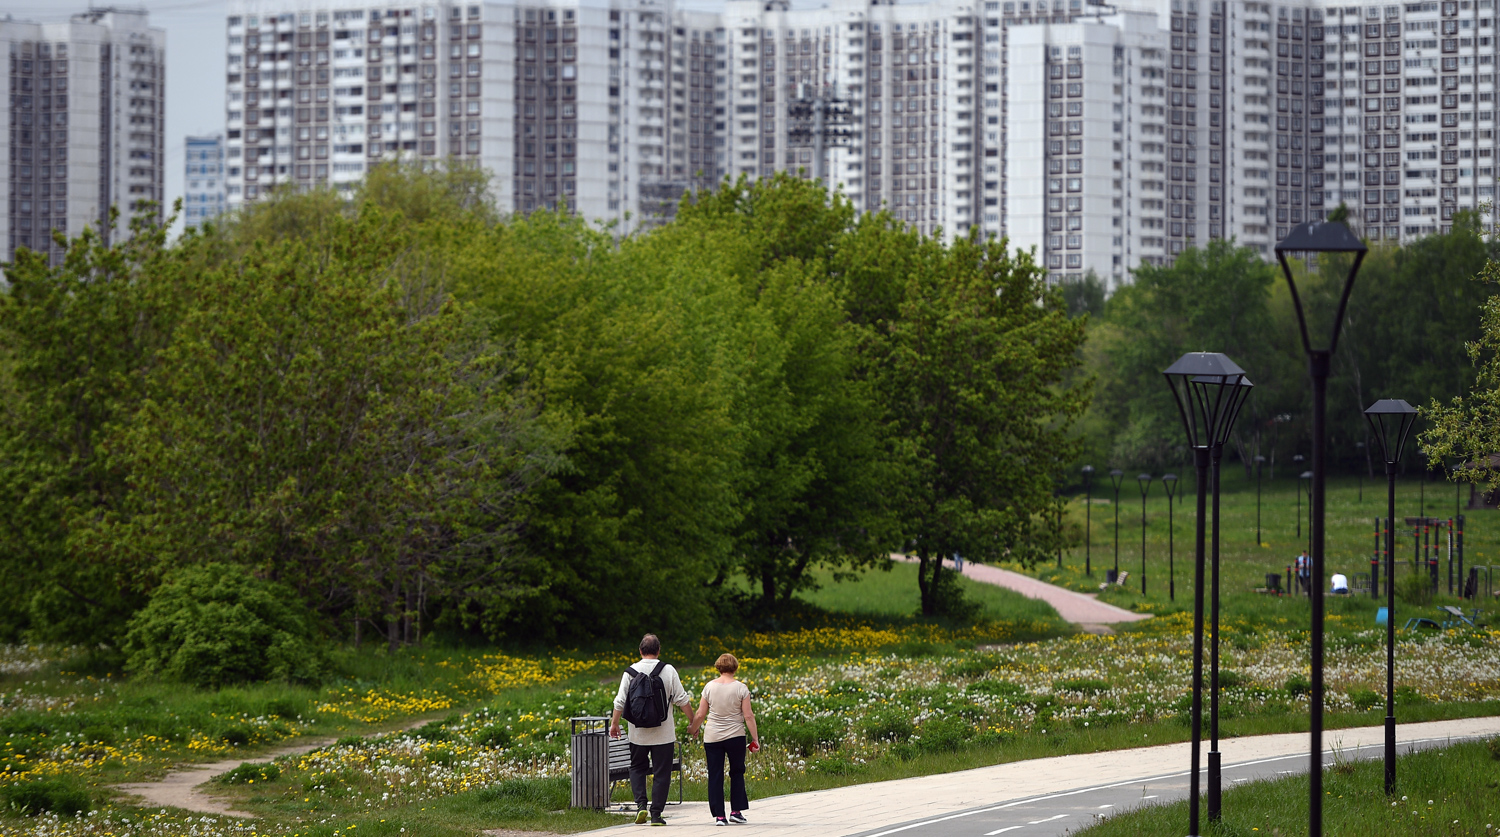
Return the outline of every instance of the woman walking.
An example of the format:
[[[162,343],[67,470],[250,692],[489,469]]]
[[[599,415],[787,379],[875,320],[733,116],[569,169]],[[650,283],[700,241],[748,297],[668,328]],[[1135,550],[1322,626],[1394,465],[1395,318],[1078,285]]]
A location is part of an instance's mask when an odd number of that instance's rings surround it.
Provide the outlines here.
[[[720,677],[704,685],[697,713],[689,727],[689,736],[703,730],[708,780],[708,795],[711,812],[718,826],[747,821],[742,812],[749,806],[744,776],[746,751],[755,752],[759,749],[757,729],[748,688],[736,679],[738,661],[732,654],[724,653],[714,663]],[[729,764],[731,810],[726,819],[724,801],[723,776],[726,757]]]

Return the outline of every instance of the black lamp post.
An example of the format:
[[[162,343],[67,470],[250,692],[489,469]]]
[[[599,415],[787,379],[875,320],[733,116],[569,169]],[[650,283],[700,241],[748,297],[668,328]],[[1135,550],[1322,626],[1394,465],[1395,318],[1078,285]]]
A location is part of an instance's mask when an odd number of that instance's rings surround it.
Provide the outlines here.
[[[1086,563],[1086,575],[1091,577],[1091,488],[1092,476],[1095,469],[1090,465],[1084,465],[1081,470],[1084,478],[1086,493],[1086,536],[1085,541]]]
[[[1256,542],[1258,547],[1262,542],[1261,513],[1261,477],[1265,460],[1264,455],[1256,455],[1254,459],[1256,470],[1257,496],[1257,535]]]
[[[1147,473],[1141,473],[1137,478],[1141,493],[1142,504],[1141,509],[1141,591],[1143,596],[1147,593],[1146,572],[1146,499],[1153,477]]]
[[[1119,494],[1124,475],[1122,469],[1112,469],[1109,473],[1114,489],[1114,541],[1113,545],[1114,555],[1114,580],[1118,582],[1119,572]]]
[[[1169,525],[1169,600],[1175,601],[1174,535],[1173,514],[1173,499],[1178,477],[1172,473],[1163,474],[1162,480],[1168,497]]]
[[[1344,223],[1312,221],[1297,225],[1274,249],[1286,279],[1297,315],[1300,335],[1312,380],[1312,471],[1310,519],[1312,572],[1310,738],[1309,837],[1321,837],[1323,792],[1322,751],[1324,681],[1324,573],[1327,381],[1350,293],[1367,248]],[[1304,310],[1286,254],[1297,251],[1308,253],[1352,253],[1353,257],[1332,320],[1326,348],[1314,347],[1309,335]]]
[[[1195,538],[1192,733],[1190,795],[1190,834],[1199,835],[1200,761],[1202,722],[1205,545],[1208,479],[1215,446],[1222,446],[1250,389],[1244,370],[1222,353],[1187,353],[1164,372],[1182,418],[1189,448],[1193,450],[1196,475],[1197,516]],[[1217,794],[1211,786],[1211,814],[1216,813],[1213,802]],[[1210,754],[1211,767],[1216,754]]]
[[[1388,519],[1394,521],[1396,475],[1403,448],[1416,417],[1416,410],[1403,400],[1383,399],[1374,403],[1364,413],[1380,445],[1385,463],[1388,486]],[[1385,791],[1387,795],[1393,794],[1395,785],[1395,732],[1393,671],[1394,657],[1394,584],[1393,525],[1386,527],[1387,583],[1387,691],[1385,727]]]
[[[1299,476],[1299,507],[1303,492],[1306,492],[1308,499],[1309,517],[1308,537],[1309,539],[1308,547],[1309,554],[1311,551],[1311,541],[1312,537],[1311,522],[1311,483],[1313,476],[1313,471],[1304,471]],[[1299,522],[1300,520],[1300,510],[1299,512]]]
[[[1296,498],[1297,508],[1297,536],[1300,540],[1302,536],[1301,517],[1301,502],[1303,489],[1299,483],[1297,490]],[[1304,457],[1300,454],[1292,456],[1292,461],[1294,464],[1294,469],[1304,461]]]

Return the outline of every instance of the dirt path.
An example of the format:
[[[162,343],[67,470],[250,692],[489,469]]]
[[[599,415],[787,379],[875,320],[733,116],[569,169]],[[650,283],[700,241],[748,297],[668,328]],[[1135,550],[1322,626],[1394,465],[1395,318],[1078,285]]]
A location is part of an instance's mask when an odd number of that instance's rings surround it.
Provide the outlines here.
[[[334,743],[335,739],[328,738],[308,741],[276,749],[250,759],[233,759],[200,765],[192,765],[170,773],[161,779],[153,782],[122,784],[113,787],[142,799],[150,806],[177,808],[196,812],[250,818],[255,815],[234,810],[227,801],[212,796],[200,787],[218,775],[246,763],[266,763],[282,756],[303,754]]]
[[[1150,614],[1137,613],[1097,601],[1095,595],[1071,591],[1022,574],[986,565],[967,563],[961,573],[974,581],[990,584],[1010,589],[1027,597],[1044,601],[1053,607],[1063,619],[1090,633],[1112,633],[1107,625],[1151,619]],[[892,555],[893,560],[912,563],[917,560],[901,555]]]
[[[243,764],[259,764],[268,763],[282,756],[303,754],[335,743],[335,738],[318,738],[280,747],[253,757],[229,759],[201,765],[186,765],[156,781],[115,785],[114,788],[139,798],[151,806],[170,807],[202,813],[248,818],[255,818],[255,814],[234,810],[230,802],[210,794],[211,786],[206,786],[214,777]],[[415,729],[433,720],[437,716],[425,716],[392,730],[371,733],[375,735]]]

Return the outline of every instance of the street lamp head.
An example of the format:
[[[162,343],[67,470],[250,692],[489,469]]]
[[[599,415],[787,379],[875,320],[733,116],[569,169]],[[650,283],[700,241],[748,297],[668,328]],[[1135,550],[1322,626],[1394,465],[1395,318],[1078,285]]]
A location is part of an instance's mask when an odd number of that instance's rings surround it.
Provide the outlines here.
[[[1091,465],[1086,465],[1081,468],[1081,472],[1086,475],[1092,475],[1096,469]]]
[[[1145,496],[1153,479],[1152,475],[1148,473],[1142,473],[1137,476],[1137,480],[1143,497]]]
[[[1267,459],[1262,455],[1255,455],[1254,460],[1257,464],[1264,463]]]
[[[1124,472],[1120,469],[1116,468],[1111,470],[1109,473],[1112,483],[1117,493],[1123,480]]]
[[[1278,261],[1287,280],[1297,317],[1301,337],[1305,351],[1310,354],[1315,351],[1309,336],[1303,307],[1286,254],[1290,252],[1315,253],[1353,253],[1354,257],[1340,294],[1327,349],[1329,356],[1335,350],[1348,299],[1357,273],[1367,250],[1366,246],[1342,221],[1309,221],[1298,225],[1274,248]]]
[[[1177,475],[1171,473],[1167,473],[1161,478],[1170,501],[1173,496],[1175,485],[1178,479]]]
[[[1291,459],[1295,463],[1300,463],[1304,461],[1305,457],[1300,454],[1294,454]]]
[[[1299,476],[1299,479],[1305,480],[1311,480],[1313,476],[1313,472],[1311,470],[1302,472]]]
[[[1209,449],[1223,444],[1252,386],[1243,369],[1222,353],[1191,352],[1184,355],[1163,372],[1176,401],[1187,436],[1188,446],[1195,449]]]
[[[1384,460],[1389,466],[1399,463],[1408,436],[1414,424],[1417,413],[1416,409],[1404,400],[1396,399],[1382,399],[1371,405],[1364,413],[1381,447]]]

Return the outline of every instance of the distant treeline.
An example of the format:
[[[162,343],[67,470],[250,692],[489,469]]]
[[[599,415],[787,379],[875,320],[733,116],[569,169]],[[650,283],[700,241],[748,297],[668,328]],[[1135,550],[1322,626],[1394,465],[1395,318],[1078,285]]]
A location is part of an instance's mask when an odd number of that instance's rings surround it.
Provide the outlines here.
[[[1090,314],[1089,338],[1081,373],[1097,379],[1092,405],[1079,425],[1085,440],[1084,453],[1072,467],[1068,482],[1077,483],[1077,465],[1161,472],[1189,468],[1178,413],[1160,372],[1185,351],[1221,351],[1243,366],[1255,387],[1237,425],[1225,460],[1247,466],[1260,454],[1277,475],[1292,476],[1309,465],[1294,466],[1293,455],[1310,456],[1310,382],[1287,283],[1277,264],[1231,242],[1218,241],[1182,253],[1171,267],[1143,266],[1130,283],[1105,298],[1102,284],[1093,277],[1063,287],[1074,315]],[[1482,339],[1481,311],[1494,289],[1484,281],[1487,265],[1500,251],[1471,213],[1459,212],[1448,233],[1429,236],[1405,246],[1372,246],[1355,279],[1328,389],[1329,457],[1336,470],[1384,473],[1379,445],[1369,434],[1362,411],[1377,399],[1400,398],[1415,406],[1448,405],[1474,388],[1479,366],[1469,347]],[[1312,333],[1326,335],[1351,260],[1332,256],[1310,271],[1292,261]],[[1402,463],[1408,471],[1421,471],[1425,460],[1413,443]],[[1434,470],[1451,463],[1432,462]]]
[[[552,643],[709,626],[733,613],[774,614],[822,567],[843,571],[884,564],[891,549],[922,555],[922,608],[934,615],[956,606],[956,588],[935,557],[1032,560],[1053,550],[1054,479],[1080,456],[1077,428],[1093,385],[1083,359],[1121,377],[1158,363],[1131,335],[1173,286],[1163,270],[1111,301],[1100,349],[1084,351],[1085,326],[1030,258],[975,236],[944,246],[793,177],[734,183],[685,201],[672,223],[624,237],[560,213],[504,217],[487,201],[485,177],[465,169],[432,173],[385,167],[372,173],[351,202],[329,192],[283,193],[175,242],[148,224],[112,247],[90,232],[71,242],[61,267],[22,251],[0,296],[0,634],[111,645],[172,572],[203,564],[237,564],[296,593],[332,636],[405,643],[435,632]],[[1130,451],[1168,444],[1167,426],[1140,423],[1134,399],[1156,394],[1123,378],[1101,382],[1108,401],[1089,436]],[[1265,302],[1228,305],[1277,324],[1269,280],[1253,287]],[[1273,357],[1288,340],[1247,327],[1232,332]],[[1228,351],[1274,389],[1276,382],[1240,344],[1201,345]],[[1151,345],[1174,355],[1187,334],[1165,333]],[[1096,428],[1128,417],[1117,433]]]

